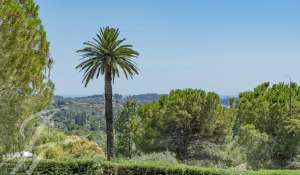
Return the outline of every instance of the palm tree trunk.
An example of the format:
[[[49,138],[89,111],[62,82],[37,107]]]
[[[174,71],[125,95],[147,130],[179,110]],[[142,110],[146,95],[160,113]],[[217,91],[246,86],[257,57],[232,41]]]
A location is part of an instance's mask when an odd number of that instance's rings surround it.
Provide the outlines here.
[[[113,125],[113,115],[112,96],[112,79],[110,69],[106,69],[105,74],[105,111],[106,125],[107,143],[107,159],[109,160],[113,159],[114,155],[114,144]]]

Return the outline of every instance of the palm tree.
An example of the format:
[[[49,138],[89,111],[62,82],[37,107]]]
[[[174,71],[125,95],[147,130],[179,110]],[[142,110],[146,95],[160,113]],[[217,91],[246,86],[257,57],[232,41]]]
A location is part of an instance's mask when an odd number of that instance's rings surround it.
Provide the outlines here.
[[[128,44],[124,44],[125,39],[119,39],[119,29],[117,28],[106,27],[100,29],[93,41],[89,41],[84,43],[85,47],[77,52],[82,53],[82,58],[83,60],[76,68],[84,71],[83,82],[86,87],[89,82],[94,78],[98,78],[100,74],[104,76],[105,83],[104,87],[105,95],[105,113],[106,123],[107,145],[107,159],[110,160],[114,157],[114,147],[113,124],[113,118],[112,95],[112,83],[115,77],[119,77],[121,71],[125,75],[126,79],[131,78],[136,74],[138,74],[138,69],[135,62],[131,59],[138,57],[139,53],[131,48],[134,46]]]

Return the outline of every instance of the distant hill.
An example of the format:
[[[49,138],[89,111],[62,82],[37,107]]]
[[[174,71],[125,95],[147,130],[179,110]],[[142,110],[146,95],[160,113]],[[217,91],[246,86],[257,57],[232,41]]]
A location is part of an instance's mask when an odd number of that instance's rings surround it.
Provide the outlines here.
[[[127,97],[127,98],[131,98],[135,100],[140,103],[145,103],[149,102],[158,101],[160,97],[163,94],[149,93],[148,93],[146,94],[132,95]]]
[[[104,104],[104,95],[93,95],[89,96],[73,97],[54,96],[54,103],[58,105],[71,104],[77,103],[100,104]],[[122,103],[128,99],[133,99],[137,101],[139,103],[144,103],[156,101],[160,99],[161,94],[151,93],[146,93],[148,94],[144,94],[134,95],[125,96],[118,94],[114,94],[113,97],[113,101],[116,103]]]
[[[54,103],[58,105],[71,104],[77,103],[84,104],[104,104],[104,95],[92,95],[88,96],[69,97],[59,96],[55,96],[54,99]],[[147,93],[146,94],[142,94],[125,96],[118,94],[114,94],[113,97],[113,101],[116,103],[122,103],[128,99],[133,99],[137,101],[139,103],[146,103],[156,101],[158,101],[161,96],[167,94]],[[224,106],[229,106],[230,98],[232,98],[232,97],[237,99],[237,97],[231,96],[226,96],[222,95],[220,96],[221,102]]]

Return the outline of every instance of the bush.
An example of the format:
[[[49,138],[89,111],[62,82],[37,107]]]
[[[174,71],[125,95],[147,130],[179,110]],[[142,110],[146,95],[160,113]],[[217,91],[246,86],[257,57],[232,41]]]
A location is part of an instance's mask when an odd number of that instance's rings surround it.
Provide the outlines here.
[[[63,147],[65,151],[66,152],[70,155],[75,156],[73,157],[78,157],[86,155],[91,155],[98,154],[103,155],[103,151],[95,142],[91,141],[89,141],[78,136],[71,136],[66,139],[67,140],[63,143]]]
[[[59,160],[41,160],[31,174],[34,175],[101,175],[166,175],[300,175],[300,170],[268,170],[252,171],[241,173],[236,174],[236,173],[215,168],[204,168],[192,166],[188,166],[179,164],[175,164],[154,162],[140,162],[124,161],[120,163],[114,163],[110,162],[89,160],[74,159],[72,160],[68,159],[63,161]],[[16,162],[9,161],[11,162],[2,162],[0,171],[0,175],[6,175],[11,173],[16,166]],[[17,170],[15,175],[23,175],[30,174],[30,167],[33,163],[30,161],[25,161],[23,165]]]
[[[271,165],[271,154],[270,152],[271,148],[271,143],[270,143],[268,135],[257,130],[254,125],[248,124],[241,128],[239,136],[239,142],[243,149],[246,155],[247,163],[251,168],[258,169],[256,168],[270,167]]]
[[[168,151],[164,152],[158,153],[154,153],[144,154],[138,156],[134,156],[131,160],[142,161],[154,161],[170,163],[177,163],[177,159],[175,158],[175,154]]]
[[[69,160],[65,161],[53,160],[41,160],[37,165],[32,174],[33,175],[49,175],[47,174],[56,175],[119,175],[141,175],[145,174],[154,175],[214,175],[227,175],[224,171],[219,169],[207,168],[193,167],[182,165],[149,163],[134,163],[129,161],[122,163],[118,163],[100,162],[89,160]],[[2,164],[3,165],[0,171],[0,175],[6,175],[10,173],[16,164],[12,162],[8,163]],[[15,175],[25,175],[30,168],[31,163],[30,161],[26,161],[23,166],[22,165]]]
[[[232,142],[221,145],[209,142],[204,142],[198,145],[194,145],[192,148],[192,159],[187,164],[201,166],[206,166],[222,168],[233,167],[243,164],[245,161],[244,154],[242,154],[239,145],[234,141],[232,141]]]
[[[104,154],[103,151],[95,142],[84,139],[78,136],[67,136],[65,140],[61,142],[55,143],[49,143],[42,145],[37,148],[37,153],[39,158],[44,159],[51,159],[67,157],[71,158],[88,157],[92,157],[102,155]]]
[[[63,132],[61,132],[51,129],[44,127],[42,127],[40,133],[40,134],[36,142],[36,145],[41,145],[54,142],[60,142],[64,140],[65,140],[66,136]]]
[[[290,162],[287,167],[287,168],[292,169],[300,169],[300,162],[294,161],[295,162]]]
[[[61,145],[54,143],[48,143],[50,144],[43,145],[38,148],[38,157],[44,159],[50,159],[59,158],[64,155],[64,151],[62,145]]]

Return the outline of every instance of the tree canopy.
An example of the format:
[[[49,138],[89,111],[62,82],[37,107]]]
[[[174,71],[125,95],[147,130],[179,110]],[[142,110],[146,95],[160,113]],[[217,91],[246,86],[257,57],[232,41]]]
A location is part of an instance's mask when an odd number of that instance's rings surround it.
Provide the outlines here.
[[[47,66],[50,62],[49,53],[49,44],[46,39],[46,35],[38,15],[38,6],[31,0],[22,0],[18,1],[14,0],[5,0],[0,2],[0,106],[0,141],[4,146],[0,149],[2,153],[20,150],[25,143],[24,138],[20,136],[19,130],[22,122],[33,114],[39,112],[47,106],[51,99],[53,86],[52,82],[46,79]],[[7,133],[10,133],[8,137]]]
[[[263,83],[255,88],[253,91],[244,92],[240,94],[237,112],[238,122],[243,131],[240,135],[247,132],[244,130],[250,129],[260,135],[264,135],[265,140],[270,146],[266,151],[270,153],[271,162],[277,166],[285,166],[288,162],[293,160],[296,157],[299,146],[300,137],[299,133],[300,113],[300,87],[294,83],[286,84],[282,83],[271,85],[268,83]]]
[[[234,115],[228,115],[232,110],[227,109],[220,104],[220,100],[218,95],[214,93],[195,89],[186,89],[182,90],[172,90],[169,95],[162,96],[159,101],[142,106],[139,111],[139,114],[141,118],[142,131],[141,133],[143,138],[144,138],[140,144],[144,151],[172,150],[176,153],[178,159],[183,160],[191,159],[192,155],[189,155],[193,146],[202,144],[207,141],[217,143],[224,143],[228,135],[230,135],[232,126],[234,121]]]

